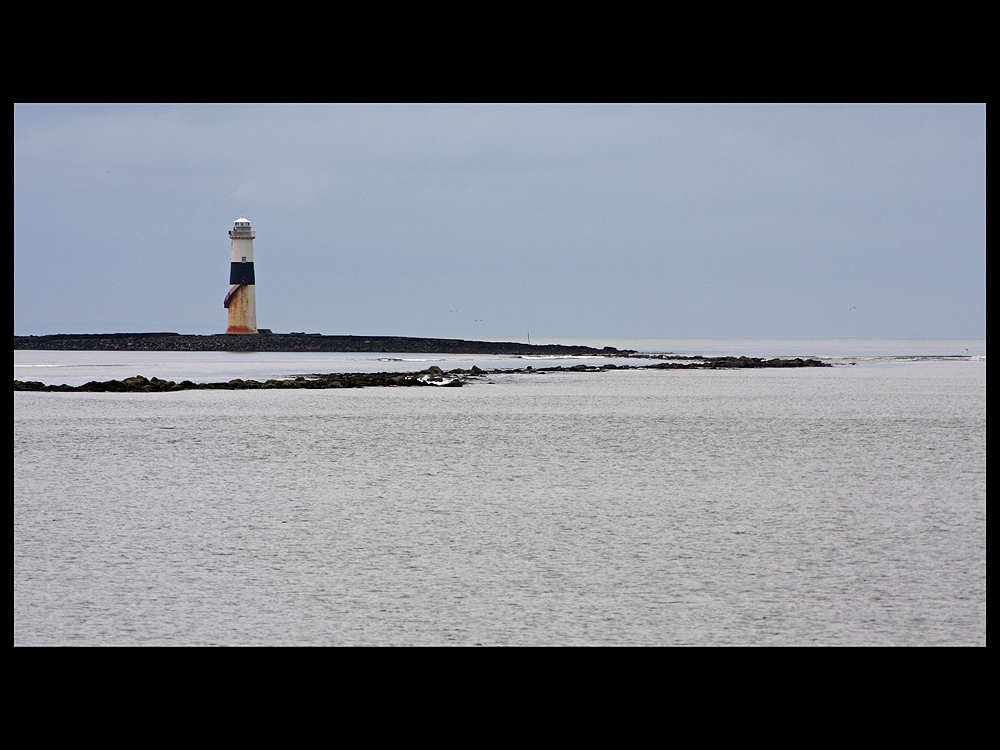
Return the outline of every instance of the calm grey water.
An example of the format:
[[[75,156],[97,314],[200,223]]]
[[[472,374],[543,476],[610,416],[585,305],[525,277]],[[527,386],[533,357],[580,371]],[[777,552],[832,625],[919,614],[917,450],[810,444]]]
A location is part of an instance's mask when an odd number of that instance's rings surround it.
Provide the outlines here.
[[[897,342],[824,342],[835,367],[791,370],[506,374],[467,387],[304,391],[190,391],[168,394],[14,394],[14,645],[914,645],[986,645],[986,342],[945,342],[907,347]],[[230,358],[191,359],[182,354],[147,355],[135,373],[109,353],[15,352],[15,377],[61,382],[105,368],[102,379],[140,374],[176,379],[176,372],[244,378],[287,363],[251,356],[236,368]],[[796,343],[741,342],[747,355],[792,355]],[[69,377],[24,377],[46,368]]]

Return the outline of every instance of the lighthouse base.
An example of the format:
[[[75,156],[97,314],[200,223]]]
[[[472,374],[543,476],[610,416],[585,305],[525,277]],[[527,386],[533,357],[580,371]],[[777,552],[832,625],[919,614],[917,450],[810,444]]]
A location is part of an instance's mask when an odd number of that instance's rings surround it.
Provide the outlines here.
[[[243,284],[231,290],[224,303],[229,312],[227,334],[257,334],[255,302],[255,286]]]

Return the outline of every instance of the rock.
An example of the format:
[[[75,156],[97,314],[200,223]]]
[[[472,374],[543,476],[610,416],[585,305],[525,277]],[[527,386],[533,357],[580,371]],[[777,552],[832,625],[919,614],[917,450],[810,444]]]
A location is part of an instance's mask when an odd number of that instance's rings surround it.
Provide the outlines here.
[[[688,364],[669,362],[634,367],[610,365],[595,367],[583,364],[568,368],[557,367],[533,369],[530,365],[523,369],[485,371],[474,365],[469,371],[455,370],[446,373],[436,365],[416,373],[335,373],[298,376],[290,380],[270,379],[263,383],[237,378],[221,383],[195,383],[187,379],[180,383],[137,375],[118,381],[92,381],[77,387],[66,385],[46,385],[37,381],[14,381],[14,391],[57,392],[115,392],[128,393],[151,392],[169,392],[199,389],[244,389],[303,388],[318,389],[376,387],[408,387],[417,386],[462,387],[465,383],[463,375],[481,376],[493,373],[599,372],[609,369],[706,369],[800,367],[833,367],[819,360],[796,358],[763,360],[759,358],[731,357],[703,358],[699,356],[685,358],[693,361]]]

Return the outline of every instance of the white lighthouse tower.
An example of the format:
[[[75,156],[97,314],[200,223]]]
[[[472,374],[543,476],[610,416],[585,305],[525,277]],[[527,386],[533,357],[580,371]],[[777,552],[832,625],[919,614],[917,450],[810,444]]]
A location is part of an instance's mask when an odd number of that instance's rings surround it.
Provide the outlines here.
[[[256,321],[253,243],[255,234],[248,219],[242,216],[234,222],[234,227],[229,233],[232,243],[230,286],[223,305],[229,312],[227,333],[258,333]]]

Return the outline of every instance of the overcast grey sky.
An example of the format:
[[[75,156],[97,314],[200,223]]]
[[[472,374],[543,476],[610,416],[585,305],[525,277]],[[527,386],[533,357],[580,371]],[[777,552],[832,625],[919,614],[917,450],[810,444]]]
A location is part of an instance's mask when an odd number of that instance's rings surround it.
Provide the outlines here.
[[[14,334],[132,331],[225,332],[230,251],[229,228],[243,214],[256,230],[257,325],[281,332],[518,340],[550,338],[985,338],[985,105],[425,104],[84,105],[14,104]]]

